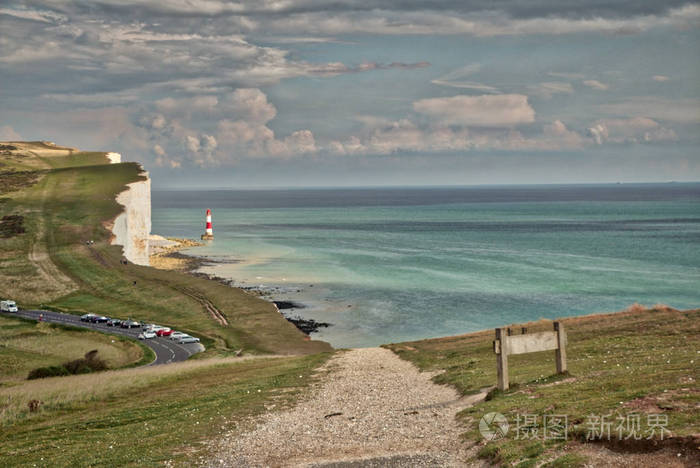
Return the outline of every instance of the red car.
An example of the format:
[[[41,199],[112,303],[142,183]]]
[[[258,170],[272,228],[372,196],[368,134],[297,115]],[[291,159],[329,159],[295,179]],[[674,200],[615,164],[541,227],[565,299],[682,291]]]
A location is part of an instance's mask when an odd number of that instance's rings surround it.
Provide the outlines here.
[[[156,331],[156,335],[160,337],[166,336],[170,336],[173,332],[173,330],[168,328],[164,329],[160,329]]]

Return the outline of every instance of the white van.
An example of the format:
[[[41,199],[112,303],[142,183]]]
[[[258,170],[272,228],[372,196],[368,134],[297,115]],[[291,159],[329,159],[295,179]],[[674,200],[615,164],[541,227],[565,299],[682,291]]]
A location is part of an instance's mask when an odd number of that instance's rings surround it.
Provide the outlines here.
[[[0,301],[0,311],[5,312],[18,312],[18,309],[16,304],[15,301],[10,300]]]

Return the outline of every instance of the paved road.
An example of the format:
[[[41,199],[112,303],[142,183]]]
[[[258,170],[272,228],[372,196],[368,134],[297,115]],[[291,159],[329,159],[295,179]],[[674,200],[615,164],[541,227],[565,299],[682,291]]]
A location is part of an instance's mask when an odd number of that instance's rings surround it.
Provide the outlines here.
[[[137,339],[138,335],[143,330],[139,328],[126,329],[118,327],[110,327],[104,324],[100,324],[85,322],[81,322],[79,316],[44,310],[21,310],[17,313],[2,313],[8,317],[16,316],[37,320],[42,313],[44,322],[55,323],[83,327],[102,332],[126,336],[133,339]],[[167,337],[158,337],[153,339],[143,340],[143,342],[155,351],[156,359],[150,365],[168,364],[174,362],[184,361],[190,356],[204,349],[202,345],[198,343],[184,344],[179,344],[171,340]]]

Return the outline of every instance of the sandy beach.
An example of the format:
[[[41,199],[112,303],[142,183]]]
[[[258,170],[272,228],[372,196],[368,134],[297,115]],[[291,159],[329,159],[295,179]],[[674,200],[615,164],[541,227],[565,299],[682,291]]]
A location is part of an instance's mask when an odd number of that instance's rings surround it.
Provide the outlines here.
[[[168,238],[158,235],[151,235],[149,238],[150,255],[149,253],[150,266],[160,269],[166,270],[189,271],[196,269],[201,262],[195,257],[185,255],[178,252],[184,249],[203,245],[202,243],[191,239],[167,237]]]

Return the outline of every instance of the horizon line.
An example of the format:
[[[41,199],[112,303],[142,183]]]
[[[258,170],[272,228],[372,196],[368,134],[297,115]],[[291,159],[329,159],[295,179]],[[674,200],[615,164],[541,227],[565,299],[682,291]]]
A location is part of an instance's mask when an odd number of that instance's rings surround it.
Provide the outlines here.
[[[337,186],[329,185],[285,186],[268,185],[264,186],[220,186],[216,187],[206,186],[187,186],[179,188],[171,186],[153,187],[152,191],[211,191],[234,190],[303,190],[314,189],[321,190],[344,189],[399,189],[403,188],[426,189],[474,188],[523,187],[546,187],[569,186],[588,186],[651,185],[685,185],[700,184],[700,180],[696,181],[633,182],[584,182],[562,183],[500,183],[478,184],[450,184],[440,185],[430,184],[422,185],[414,184],[364,185],[341,185]]]

